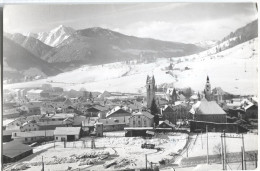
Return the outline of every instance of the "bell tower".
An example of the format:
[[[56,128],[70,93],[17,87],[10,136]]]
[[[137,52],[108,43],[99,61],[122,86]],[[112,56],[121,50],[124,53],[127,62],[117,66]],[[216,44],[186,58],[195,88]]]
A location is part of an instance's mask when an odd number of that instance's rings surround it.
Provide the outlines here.
[[[146,85],[147,95],[147,108],[150,108],[151,106],[152,100],[155,99],[155,92],[156,88],[155,85],[155,81],[154,76],[150,77],[151,76],[147,75]]]
[[[209,81],[209,77],[207,75],[207,80],[204,91],[206,100],[209,101],[213,100],[212,99],[211,85]]]

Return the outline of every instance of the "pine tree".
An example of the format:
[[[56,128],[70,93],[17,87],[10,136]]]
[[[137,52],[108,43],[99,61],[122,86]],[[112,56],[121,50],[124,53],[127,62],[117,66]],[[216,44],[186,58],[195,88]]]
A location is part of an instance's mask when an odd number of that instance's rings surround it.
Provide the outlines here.
[[[150,111],[151,109],[151,114],[154,115],[158,113],[158,109],[154,98],[152,101]]]

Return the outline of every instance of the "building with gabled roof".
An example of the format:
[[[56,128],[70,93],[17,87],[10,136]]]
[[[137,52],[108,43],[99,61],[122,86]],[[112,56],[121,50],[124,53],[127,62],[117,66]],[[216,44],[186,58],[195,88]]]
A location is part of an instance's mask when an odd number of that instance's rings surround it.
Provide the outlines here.
[[[193,105],[190,111],[191,115],[192,113],[193,115],[194,120],[201,121],[211,122],[226,123],[227,121],[226,115],[227,117],[227,115],[225,111],[214,101],[201,100],[203,101],[198,101],[197,103]]]
[[[57,127],[54,131],[55,142],[56,141],[74,141],[79,139],[81,134],[81,127]]]
[[[3,163],[7,163],[14,162],[21,160],[21,159],[26,157],[32,154],[33,154],[33,148],[27,145],[23,144],[19,142],[11,141],[12,142],[4,143],[3,146],[3,151],[2,155],[3,159]]]
[[[41,130],[39,131],[35,131],[19,132],[12,132],[12,138],[14,141],[18,141],[25,144],[29,144],[35,142],[44,141],[48,141],[53,140],[53,137],[54,133],[53,135],[54,130]]]
[[[118,106],[114,108],[108,112],[107,111],[106,118],[117,117],[128,117],[126,116],[130,117],[131,115],[131,113],[123,109],[119,106]]]

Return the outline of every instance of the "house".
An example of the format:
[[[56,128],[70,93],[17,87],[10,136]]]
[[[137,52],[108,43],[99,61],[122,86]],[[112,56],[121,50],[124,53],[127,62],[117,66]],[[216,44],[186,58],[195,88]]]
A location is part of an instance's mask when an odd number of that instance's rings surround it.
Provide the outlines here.
[[[76,111],[76,109],[74,107],[70,106],[66,107],[63,109],[64,114],[65,113],[75,113]]]
[[[252,103],[249,104],[244,107],[245,113],[245,119],[258,119],[258,106]]]
[[[30,144],[36,142],[50,141],[53,140],[53,130],[41,130],[39,131],[20,132],[13,132],[12,134],[12,138],[14,141],[18,141],[25,144]]]
[[[227,117],[227,115],[225,111],[214,101],[208,101],[204,99],[204,100],[199,101],[195,104],[192,107],[190,111],[190,112],[193,116],[194,120],[198,121],[213,122],[222,123],[226,123],[227,121],[226,115]]]
[[[57,127],[54,131],[55,142],[56,141],[74,141],[79,139],[81,135],[81,127]]]
[[[99,105],[94,105],[92,106],[87,108],[87,110],[83,113],[87,116],[98,116],[99,113],[103,113],[108,111],[109,109],[108,107]]]
[[[14,132],[18,132],[21,130],[3,130],[2,133],[2,141],[5,142],[9,142],[13,140],[12,137],[12,133]]]
[[[213,99],[218,103],[222,102],[224,100],[223,97],[225,93],[221,88],[222,87],[217,87],[213,89],[212,90]]]
[[[20,107],[21,110],[24,114],[29,115],[39,115],[41,114],[41,110],[40,107],[42,103],[41,102],[37,103],[33,103],[32,102],[25,104]]]
[[[111,118],[122,117],[129,118],[131,115],[131,113],[125,110],[119,106],[118,106],[114,108],[108,112],[107,111],[106,118]]]
[[[21,132],[30,131],[35,131],[39,130],[39,126],[35,120],[30,120],[24,123],[20,126],[20,130]]]
[[[160,128],[169,128],[173,130],[174,127],[175,129],[175,125],[168,121],[169,120],[165,120],[163,121],[159,121],[159,123],[157,127]]]
[[[189,112],[190,107],[185,103],[180,103],[176,102],[175,105],[169,105],[163,106],[165,107],[161,109],[162,111],[162,115],[163,119],[168,120],[172,123],[176,124],[178,121],[182,121],[181,122],[192,118],[191,114]]]
[[[3,147],[2,155],[3,159],[3,163],[7,163],[14,162],[21,160],[21,159],[26,157],[32,154],[33,154],[33,148],[27,145],[25,145],[19,142],[11,141],[12,142],[4,143],[2,147]]]
[[[125,127],[128,127],[129,123],[129,119],[125,119],[121,117],[117,118],[111,118],[103,119],[99,119],[98,122],[103,124],[103,130],[104,132],[117,131],[124,130]]]
[[[129,127],[153,127],[154,125],[154,116],[148,112],[144,112],[146,111],[143,112],[133,113],[131,117],[129,119]]]

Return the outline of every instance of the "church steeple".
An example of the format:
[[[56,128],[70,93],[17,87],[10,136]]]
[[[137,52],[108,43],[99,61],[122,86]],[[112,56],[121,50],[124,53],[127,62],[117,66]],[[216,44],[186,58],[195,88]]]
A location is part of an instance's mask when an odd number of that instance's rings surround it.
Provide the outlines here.
[[[147,93],[147,108],[150,108],[151,104],[153,99],[155,99],[155,93],[156,89],[154,76],[150,77],[151,76],[147,75],[146,87]]]
[[[208,75],[207,78],[207,80],[204,91],[205,95],[205,98],[209,101],[213,100],[212,99],[211,85],[209,79]]]

